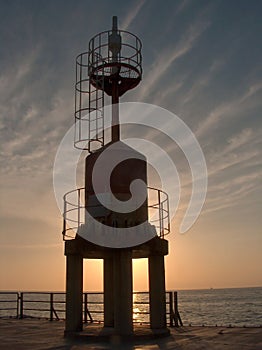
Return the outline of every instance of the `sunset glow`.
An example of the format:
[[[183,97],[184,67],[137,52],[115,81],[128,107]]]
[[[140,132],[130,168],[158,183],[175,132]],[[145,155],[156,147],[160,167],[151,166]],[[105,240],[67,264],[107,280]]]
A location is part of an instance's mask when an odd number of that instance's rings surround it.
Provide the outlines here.
[[[86,51],[89,38],[111,26],[111,16],[118,15],[120,28],[135,33],[143,43],[143,76],[140,85],[123,97],[123,102],[141,102],[155,105],[170,111],[184,121],[199,142],[207,164],[208,186],[205,203],[195,224],[184,234],[179,233],[179,228],[189,204],[192,191],[192,176],[187,158],[177,144],[152,131],[142,136],[150,142],[158,141],[174,160],[181,184],[181,193],[177,212],[171,223],[171,233],[166,237],[169,242],[169,255],[165,257],[166,279],[166,290],[262,286],[261,184],[262,86],[261,66],[262,58],[261,36],[262,28],[261,19],[262,1],[182,1],[151,1],[57,1],[36,2],[29,0],[23,2],[1,2],[2,19],[1,23],[2,43],[0,88],[1,108],[0,120],[1,144],[1,184],[0,290],[12,290],[65,291],[65,260],[62,233],[62,216],[57,206],[53,188],[53,169],[56,152],[63,137],[74,122],[75,57],[81,52]],[[85,260],[84,265],[84,291],[103,291],[103,266],[101,260]],[[148,291],[147,259],[133,261],[133,291]],[[160,176],[149,166],[149,186],[161,188]],[[83,153],[78,166],[77,183],[83,184],[83,159],[88,154]],[[174,180],[172,193],[177,199],[176,184]],[[176,176],[168,171],[167,177],[171,182]]]

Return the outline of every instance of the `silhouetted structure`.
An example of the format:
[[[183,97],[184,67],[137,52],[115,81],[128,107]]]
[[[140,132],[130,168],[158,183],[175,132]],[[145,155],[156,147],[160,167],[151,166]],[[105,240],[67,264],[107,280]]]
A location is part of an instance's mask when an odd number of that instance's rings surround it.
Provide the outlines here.
[[[103,174],[103,166],[107,167],[113,159],[123,156],[126,160],[119,163],[112,172],[110,185],[112,193],[119,201],[126,201],[131,198],[130,183],[137,178],[147,184],[147,162],[144,156],[120,141],[119,108],[119,97],[129,90],[137,86],[142,79],[141,54],[141,42],[136,36],[128,32],[117,30],[117,18],[113,16],[113,25],[112,30],[100,33],[89,41],[89,51],[81,54],[77,57],[76,62],[75,147],[87,151],[85,174],[85,187],[66,194],[64,198],[65,202],[64,223],[63,233],[65,241],[66,268],[66,334],[82,330],[83,300],[83,259],[103,259],[104,267],[104,326],[113,328],[116,335],[129,335],[133,333],[132,263],[132,259],[143,258],[148,258],[149,274],[150,314],[150,327],[155,330],[166,332],[166,312],[164,256],[168,254],[168,242],[164,239],[164,235],[169,232],[169,218],[167,194],[157,189],[147,189],[155,194],[155,202],[149,203],[147,193],[141,193],[142,198],[146,198],[137,209],[127,213],[122,213],[111,210],[102,205],[94,188],[92,178],[93,169],[99,156],[109,150],[109,156],[100,167]],[[93,225],[85,211],[98,222],[102,223],[108,227],[122,228],[133,227],[143,224],[149,231],[153,232],[152,239],[139,245],[123,248],[112,248],[97,244],[88,238],[90,233],[103,236],[103,228]],[[104,118],[103,110],[104,104],[104,93],[112,97],[112,117],[111,140],[105,145]],[[158,212],[158,219],[151,225],[148,221],[148,207]],[[106,198],[111,195],[103,190],[102,176],[98,181],[99,194]],[[72,203],[70,196],[76,194],[76,203]],[[76,227],[76,235],[72,235],[72,226]],[[73,220],[71,214],[76,214]],[[84,205],[80,205],[83,199]],[[91,232],[94,228],[97,232]],[[87,278],[93,278],[90,274]]]

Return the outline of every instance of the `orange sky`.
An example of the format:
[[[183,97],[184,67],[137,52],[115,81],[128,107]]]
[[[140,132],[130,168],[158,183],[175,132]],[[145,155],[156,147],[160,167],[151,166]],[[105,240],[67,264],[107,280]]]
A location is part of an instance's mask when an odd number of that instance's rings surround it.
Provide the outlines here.
[[[261,2],[237,1],[166,1],[161,3],[156,1],[124,1],[115,0],[108,2],[92,2],[92,12],[89,1],[68,1],[61,7],[60,2],[52,1],[42,2],[43,7],[33,6],[29,0],[22,3],[7,1],[1,3],[2,20],[0,24],[2,39],[0,90],[0,134],[1,138],[0,201],[0,290],[33,290],[46,291],[65,290],[65,258],[63,254],[62,227],[62,218],[56,203],[53,188],[53,165],[57,149],[61,140],[74,121],[75,56],[87,49],[88,40],[97,33],[110,28],[112,15],[118,15],[120,28],[129,30],[137,35],[143,41],[143,78],[139,86],[125,95],[121,101],[145,102],[163,107],[180,117],[195,134],[206,158],[208,174],[208,189],[205,205],[196,223],[186,234],[179,234],[177,229],[188,203],[191,186],[182,183],[181,205],[172,223],[172,230],[169,236],[169,254],[166,258],[166,289],[185,289],[262,286],[261,175],[262,110],[261,43]],[[84,290],[102,290],[102,270],[101,263],[89,260],[85,265]],[[147,290],[147,270],[146,261],[135,261],[134,266],[134,290]],[[186,161],[181,154],[174,154],[182,180],[187,178]]]

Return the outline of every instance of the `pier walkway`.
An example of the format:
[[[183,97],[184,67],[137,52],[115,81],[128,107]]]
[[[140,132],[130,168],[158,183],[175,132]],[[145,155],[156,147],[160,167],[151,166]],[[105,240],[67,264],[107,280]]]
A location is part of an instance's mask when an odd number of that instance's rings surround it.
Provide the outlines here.
[[[46,320],[30,319],[0,319],[0,349],[24,350],[28,349],[37,350],[108,350],[156,350],[160,349],[167,350],[203,350],[207,349],[214,350],[262,350],[262,328],[214,327],[188,327],[170,328],[171,336],[163,338],[155,338],[148,335],[144,328],[136,328],[136,334],[141,335],[136,339],[130,339],[123,342],[115,338],[104,338],[98,335],[101,329],[101,325],[88,325],[88,333],[93,335],[90,337],[85,336],[85,331],[82,332],[81,336],[74,339],[64,338],[64,321],[55,321],[51,322]]]

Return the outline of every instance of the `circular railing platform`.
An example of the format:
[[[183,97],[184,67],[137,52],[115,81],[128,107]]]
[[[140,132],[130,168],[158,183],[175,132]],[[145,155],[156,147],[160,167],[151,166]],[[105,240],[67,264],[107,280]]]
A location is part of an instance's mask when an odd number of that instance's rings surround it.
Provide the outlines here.
[[[86,209],[85,204],[85,188],[82,187],[68,192],[64,195],[63,230],[62,232],[64,240],[74,239],[78,230],[85,222],[85,213]],[[165,192],[156,188],[148,187],[147,195],[148,197],[148,219],[149,223],[155,227],[157,234],[160,238],[164,238],[170,231],[169,204],[168,198],[168,194]],[[104,206],[100,205],[101,209]]]
[[[110,36],[112,35],[112,31],[105,31],[98,34],[89,41],[89,56],[88,60],[89,74],[92,85],[97,89],[101,89],[100,81],[102,76],[104,80],[103,90],[111,96],[112,92],[111,82],[113,77],[117,75],[118,83],[118,87],[119,97],[127,91],[137,86],[141,80],[142,76],[142,56],[141,54],[142,44],[138,37],[129,32],[121,30],[117,30],[117,34],[121,39],[120,50],[116,57],[113,57],[112,52],[112,48],[110,42]]]

